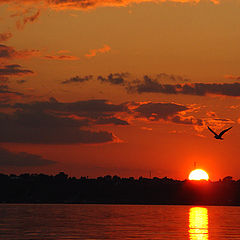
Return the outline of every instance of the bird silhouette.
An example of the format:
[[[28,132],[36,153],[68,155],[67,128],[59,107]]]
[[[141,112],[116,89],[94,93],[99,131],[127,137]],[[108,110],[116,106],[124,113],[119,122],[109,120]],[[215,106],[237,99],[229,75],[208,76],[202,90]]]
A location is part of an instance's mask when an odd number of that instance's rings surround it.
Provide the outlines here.
[[[223,134],[230,130],[232,127],[228,128],[224,130],[218,134],[216,133],[208,126],[208,129],[216,136],[214,136],[216,139],[223,140],[222,135],[223,137]]]

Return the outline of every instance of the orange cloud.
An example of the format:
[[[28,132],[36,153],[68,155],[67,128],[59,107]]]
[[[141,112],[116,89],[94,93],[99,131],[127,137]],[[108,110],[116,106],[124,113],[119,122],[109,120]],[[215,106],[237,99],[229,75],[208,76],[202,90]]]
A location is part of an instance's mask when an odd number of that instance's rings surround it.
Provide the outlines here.
[[[0,33],[0,42],[6,41],[12,37],[12,33],[8,32],[4,33]]]
[[[86,1],[78,0],[60,0],[62,1],[56,0],[49,0],[48,2],[51,8],[58,10],[65,9],[81,9],[79,10],[90,9],[100,7],[118,7],[127,6],[134,3],[137,4],[147,2],[153,2],[157,3],[166,2],[170,2],[191,3],[198,3],[202,0],[120,0],[122,1],[116,0],[84,0]],[[215,3],[213,4],[217,4],[220,2],[217,0],[210,0],[208,1]]]
[[[25,59],[38,56],[40,55],[40,51],[38,50],[19,50],[19,51],[14,49],[14,48],[10,46],[2,45],[0,43],[0,59],[4,60],[13,59]]]
[[[30,6],[40,6],[43,8],[50,8],[56,10],[63,10],[67,9],[84,10],[93,9],[99,7],[122,7],[127,6],[131,4],[137,4],[149,2],[159,3],[166,2],[192,3],[198,3],[204,0],[0,0],[0,4],[12,4],[19,7],[19,3],[24,4],[29,7]],[[209,2],[211,2],[215,4],[219,4],[219,0],[209,0]]]
[[[75,56],[67,55],[49,55],[42,57],[46,59],[59,60],[66,60],[70,61],[79,60],[79,58]]]
[[[13,47],[0,44],[0,59],[3,60],[18,59],[28,59],[33,57],[37,57],[46,59],[59,60],[78,60],[79,58],[75,56],[69,55],[49,55],[43,56],[43,53],[39,50],[31,49],[33,50],[17,50],[14,48]]]
[[[232,80],[240,80],[240,76],[238,75],[233,75],[229,74],[231,75],[225,75],[224,78]]]
[[[40,15],[40,11],[39,9],[36,13],[30,16],[25,17],[21,20],[18,20],[16,23],[17,28],[19,29],[23,29],[26,24],[30,22],[35,22],[38,18]]]
[[[89,53],[85,54],[85,57],[90,58],[94,57],[95,56],[99,53],[106,53],[110,51],[111,49],[111,47],[105,44],[103,47],[104,48],[94,49],[90,50]]]
[[[18,6],[17,9],[13,8],[14,11],[16,11],[15,13],[10,16],[10,17],[15,18],[15,17],[20,18],[16,21],[16,25],[18,29],[23,29],[26,24],[29,23],[35,22],[39,17],[40,15],[40,9],[36,9],[32,7],[26,6],[24,6],[24,5],[20,7],[20,11]]]

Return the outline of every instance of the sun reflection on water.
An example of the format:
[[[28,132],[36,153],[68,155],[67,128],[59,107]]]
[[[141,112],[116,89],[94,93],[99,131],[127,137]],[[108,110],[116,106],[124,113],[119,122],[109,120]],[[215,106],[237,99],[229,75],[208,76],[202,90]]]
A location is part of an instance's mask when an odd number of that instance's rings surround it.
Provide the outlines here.
[[[201,207],[191,207],[189,211],[189,239],[192,240],[208,240],[208,212],[207,208]]]

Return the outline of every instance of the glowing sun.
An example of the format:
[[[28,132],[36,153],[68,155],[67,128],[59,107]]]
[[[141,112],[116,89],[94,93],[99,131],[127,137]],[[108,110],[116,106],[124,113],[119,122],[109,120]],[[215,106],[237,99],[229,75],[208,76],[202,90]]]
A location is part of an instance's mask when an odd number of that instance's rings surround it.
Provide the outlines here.
[[[206,171],[205,171],[201,169],[196,169],[192,171],[189,175],[189,180],[208,180],[209,178],[209,177]]]

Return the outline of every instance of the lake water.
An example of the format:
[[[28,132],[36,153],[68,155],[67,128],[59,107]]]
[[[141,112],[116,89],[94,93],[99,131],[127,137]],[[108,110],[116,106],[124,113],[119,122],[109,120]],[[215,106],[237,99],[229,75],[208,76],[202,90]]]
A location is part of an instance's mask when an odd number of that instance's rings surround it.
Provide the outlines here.
[[[0,204],[0,239],[9,240],[31,240],[63,240],[82,239],[89,240],[98,239],[125,240],[132,239],[157,240],[170,239],[179,240],[183,239],[196,240],[223,240],[240,239],[240,207],[218,207],[213,206],[207,207],[183,206],[135,205],[64,205],[59,204],[53,205],[24,205],[17,204],[13,205],[5,204]]]

